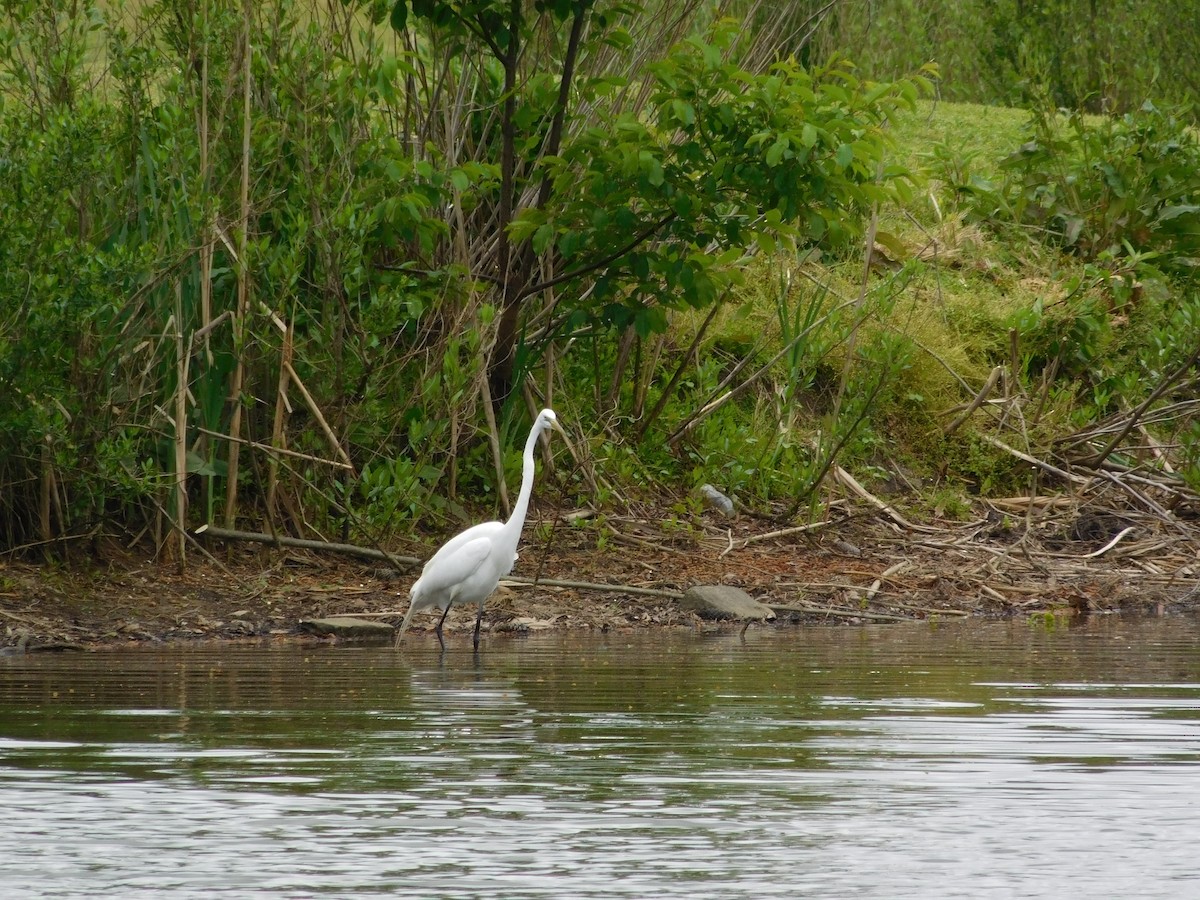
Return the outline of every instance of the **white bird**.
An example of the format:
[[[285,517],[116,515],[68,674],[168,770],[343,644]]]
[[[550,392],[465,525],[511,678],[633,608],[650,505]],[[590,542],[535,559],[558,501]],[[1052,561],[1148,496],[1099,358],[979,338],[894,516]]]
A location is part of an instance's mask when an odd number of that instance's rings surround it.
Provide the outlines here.
[[[522,482],[516,503],[507,522],[491,521],[472,526],[449,540],[428,561],[410,591],[410,605],[394,643],[398,648],[415,612],[430,607],[444,610],[435,632],[444,650],[442,626],[452,604],[477,603],[479,608],[474,630],[474,648],[478,650],[480,628],[485,599],[494,591],[502,577],[510,573],[517,558],[517,548],[531,497],[535,473],[534,452],[538,437],[550,427],[562,432],[555,413],[549,409],[542,409],[533,425],[524,449]]]

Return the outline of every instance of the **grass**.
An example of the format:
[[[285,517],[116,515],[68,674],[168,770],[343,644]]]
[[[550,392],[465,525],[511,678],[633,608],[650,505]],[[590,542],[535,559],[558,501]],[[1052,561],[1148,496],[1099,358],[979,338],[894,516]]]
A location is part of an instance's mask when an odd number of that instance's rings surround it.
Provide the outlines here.
[[[900,466],[932,489],[918,502],[935,515],[962,516],[965,490],[1011,489],[1012,459],[964,436],[950,447],[941,428],[954,417],[949,411],[971,399],[997,365],[1013,366],[1010,330],[1017,316],[1040,302],[1049,306],[1066,295],[1065,282],[1084,268],[1073,258],[998,236],[969,221],[940,181],[948,166],[957,167],[955,178],[996,178],[1001,160],[1022,144],[1030,116],[1025,110],[960,103],[927,103],[893,123],[894,159],[914,173],[916,188],[910,204],[879,209],[878,227],[887,240],[876,245],[890,260],[871,274],[874,291],[885,290],[890,279],[898,294],[886,312],[866,320],[858,345],[889,335],[911,347],[911,359],[898,373],[890,408],[881,409],[857,461],[869,477]],[[798,265],[794,257],[782,253],[750,261],[738,299],[713,323],[706,345],[710,353],[756,352],[763,359],[777,351],[785,337],[777,306],[781,273],[789,271],[794,282],[810,292],[820,284],[834,303],[855,299],[862,284],[862,255]],[[762,437],[789,425],[779,419],[790,415],[777,401],[791,376],[786,361],[777,363],[769,385],[762,388],[749,431]],[[1071,391],[1052,391],[1041,417],[1048,423],[1065,422],[1071,408]],[[703,317],[691,311],[676,314],[677,341],[685,347]],[[845,343],[829,349],[825,364],[831,373],[842,371]],[[807,441],[815,440],[821,424],[809,408]]]

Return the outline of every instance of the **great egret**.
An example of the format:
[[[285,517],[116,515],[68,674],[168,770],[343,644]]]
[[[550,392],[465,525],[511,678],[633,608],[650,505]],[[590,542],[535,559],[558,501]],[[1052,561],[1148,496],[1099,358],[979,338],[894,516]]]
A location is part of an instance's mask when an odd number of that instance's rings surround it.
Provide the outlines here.
[[[515,506],[507,522],[491,521],[472,526],[449,540],[428,561],[410,591],[410,605],[394,643],[398,648],[415,612],[432,607],[444,610],[435,632],[444,650],[442,626],[452,604],[477,603],[479,608],[474,630],[473,646],[478,651],[480,629],[485,599],[495,590],[501,577],[510,573],[517,558],[517,547],[527,513],[535,475],[534,451],[539,436],[549,428],[563,431],[552,409],[543,409],[536,418],[525,445],[521,486]]]

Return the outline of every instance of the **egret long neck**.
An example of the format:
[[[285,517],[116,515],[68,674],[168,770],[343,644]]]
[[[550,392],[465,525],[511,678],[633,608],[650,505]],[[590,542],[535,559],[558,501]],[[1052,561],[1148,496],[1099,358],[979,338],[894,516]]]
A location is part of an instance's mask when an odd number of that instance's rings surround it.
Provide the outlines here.
[[[526,517],[535,478],[535,471],[534,454],[538,438],[545,427],[539,420],[531,430],[524,449],[522,479],[519,494],[506,527],[514,531],[519,535]]]

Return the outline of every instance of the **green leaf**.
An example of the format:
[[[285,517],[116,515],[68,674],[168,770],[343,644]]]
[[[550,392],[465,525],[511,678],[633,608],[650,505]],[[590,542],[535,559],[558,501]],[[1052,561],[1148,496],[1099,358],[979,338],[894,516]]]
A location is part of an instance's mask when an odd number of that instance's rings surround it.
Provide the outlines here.
[[[396,0],[392,8],[390,16],[390,23],[392,28],[397,32],[404,31],[406,27],[408,12],[406,0]]]
[[[532,245],[535,252],[540,255],[544,252],[554,239],[555,235],[555,230],[551,222],[546,222],[537,228],[533,236]]]
[[[767,165],[773,168],[779,165],[782,160],[784,154],[789,148],[789,141],[784,137],[779,137],[766,152],[765,159]]]
[[[875,241],[891,252],[897,260],[901,260],[906,259],[910,255],[908,249],[902,241],[896,236],[889,232],[881,230],[877,230],[875,234]]]
[[[1159,213],[1157,217],[1157,221],[1167,221],[1181,216],[1194,214],[1200,211],[1200,205],[1188,204],[1179,204],[1181,205],[1165,206]]]
[[[696,119],[695,111],[691,104],[675,97],[671,102],[671,108],[673,114],[677,120],[686,126],[690,126],[694,124]]]
[[[838,149],[835,156],[836,163],[843,169],[849,166],[854,157],[854,149],[849,143],[843,143]]]

